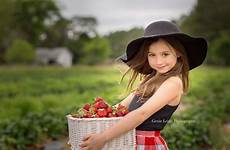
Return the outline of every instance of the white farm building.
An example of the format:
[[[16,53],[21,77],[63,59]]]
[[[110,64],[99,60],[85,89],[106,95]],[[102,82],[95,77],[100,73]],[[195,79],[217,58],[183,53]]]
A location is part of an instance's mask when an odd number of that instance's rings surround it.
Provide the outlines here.
[[[61,47],[57,48],[51,48],[53,49],[45,48],[37,48],[36,53],[36,62],[40,64],[47,65],[53,64],[58,65],[65,67],[69,67],[72,66],[72,62],[73,56],[69,50],[66,48]]]

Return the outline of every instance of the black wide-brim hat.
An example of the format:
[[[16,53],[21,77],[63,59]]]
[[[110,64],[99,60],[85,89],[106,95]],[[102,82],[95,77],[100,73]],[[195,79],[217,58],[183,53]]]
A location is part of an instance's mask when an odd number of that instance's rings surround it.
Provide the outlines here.
[[[174,37],[181,42],[185,49],[188,59],[189,66],[189,70],[191,70],[196,67],[202,64],[205,59],[207,52],[207,43],[205,39],[203,38],[197,37],[193,37],[182,32],[177,26],[177,25],[171,22],[167,21],[158,21],[152,23],[145,28],[143,36],[132,41],[128,43],[126,51],[126,53],[119,57],[117,57],[125,63],[126,63],[131,60],[140,49],[141,45],[143,44],[144,40],[152,38],[158,38],[163,37],[161,38],[168,37]]]

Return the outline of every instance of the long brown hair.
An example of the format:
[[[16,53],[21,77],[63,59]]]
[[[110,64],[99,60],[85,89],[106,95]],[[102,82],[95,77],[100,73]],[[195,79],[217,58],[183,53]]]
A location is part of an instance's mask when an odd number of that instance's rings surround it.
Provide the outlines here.
[[[177,62],[173,68],[169,71],[163,74],[156,75],[156,70],[155,70],[149,66],[148,59],[148,54],[149,46],[154,42],[158,41],[160,38],[148,39],[144,41],[140,49],[134,57],[129,61],[127,63],[130,67],[123,75],[121,81],[122,81],[125,76],[129,72],[131,71],[131,75],[127,86],[127,91],[132,91],[141,96],[142,101],[148,100],[146,99],[150,97],[151,97],[163,82],[167,79],[172,76],[178,76],[182,79],[183,85],[183,92],[184,94],[188,92],[189,80],[188,81],[189,71],[189,66],[187,56],[183,45],[176,39],[172,37],[163,37],[165,38],[161,38],[168,44],[169,48],[174,50],[179,57],[177,58]],[[141,82],[137,88],[133,90],[133,85],[139,75]]]

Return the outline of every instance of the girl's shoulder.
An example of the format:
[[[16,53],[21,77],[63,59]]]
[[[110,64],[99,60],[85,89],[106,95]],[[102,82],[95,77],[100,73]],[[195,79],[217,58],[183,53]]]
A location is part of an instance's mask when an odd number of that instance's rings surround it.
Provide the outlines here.
[[[179,93],[183,94],[183,83],[182,79],[178,76],[173,76],[169,77],[166,81],[168,83],[176,84],[179,88],[181,92]]]
[[[167,79],[168,80],[172,82],[178,83],[182,83],[182,81],[180,77],[178,76],[172,76]]]
[[[178,76],[172,76],[170,77],[163,82],[164,83],[165,81],[165,84],[172,84],[170,83],[175,84],[180,87],[183,87],[183,83],[180,77]]]

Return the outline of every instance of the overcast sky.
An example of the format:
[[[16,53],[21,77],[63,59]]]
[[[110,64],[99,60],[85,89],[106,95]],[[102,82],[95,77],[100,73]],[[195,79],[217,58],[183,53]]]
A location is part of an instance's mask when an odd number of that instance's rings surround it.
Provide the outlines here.
[[[197,0],[58,0],[61,7],[62,13],[65,17],[69,18],[75,16],[73,15],[92,16],[97,19],[98,23],[97,31],[102,34],[105,34],[111,31],[120,30],[126,30],[131,28],[135,26],[146,27],[150,22],[160,20],[168,20],[175,19],[179,18],[182,14],[186,14],[190,12],[193,7],[196,3]]]

